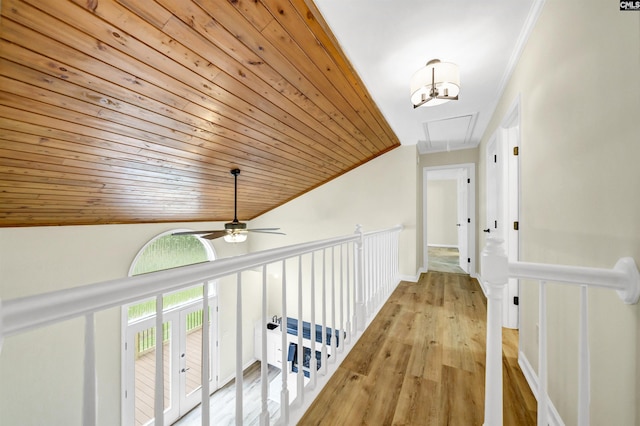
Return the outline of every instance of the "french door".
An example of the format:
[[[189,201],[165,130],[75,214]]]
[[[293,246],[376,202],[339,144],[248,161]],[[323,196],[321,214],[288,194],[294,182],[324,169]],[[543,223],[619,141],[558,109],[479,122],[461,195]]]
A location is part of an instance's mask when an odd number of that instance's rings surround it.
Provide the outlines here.
[[[201,402],[202,341],[203,312],[201,299],[163,312],[163,328],[164,414],[165,425],[171,424],[184,415]],[[125,350],[125,415],[125,424],[138,426],[154,424],[155,370],[156,361],[155,352],[155,315],[132,323],[127,326]],[[216,317],[215,312],[216,300],[213,296],[210,300],[209,324],[211,348],[215,348]],[[210,387],[212,391],[216,389],[215,370],[217,353],[210,348],[211,360],[209,368],[210,374]]]

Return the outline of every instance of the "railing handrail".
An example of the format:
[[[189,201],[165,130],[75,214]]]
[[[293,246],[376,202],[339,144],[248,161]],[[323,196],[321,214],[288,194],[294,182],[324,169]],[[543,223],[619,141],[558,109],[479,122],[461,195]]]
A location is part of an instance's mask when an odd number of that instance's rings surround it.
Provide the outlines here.
[[[614,268],[610,269],[599,268],[537,263],[516,261],[508,264],[509,277],[516,278],[538,280],[568,284],[582,285],[586,285],[619,290],[625,290],[627,287],[628,276],[624,270]]]
[[[504,241],[499,238],[489,238],[481,256],[482,271],[487,287],[487,312],[485,402],[485,426],[499,426],[503,425],[502,360],[502,300],[509,278],[520,278],[537,280],[539,284],[539,324],[538,339],[539,343],[538,380],[538,425],[547,425],[548,406],[547,395],[547,332],[546,309],[546,282],[553,282],[580,286],[579,377],[578,418],[581,425],[589,425],[589,395],[590,381],[589,374],[588,307],[587,290],[589,286],[604,288],[616,291],[625,304],[636,304],[640,298],[640,274],[633,258],[625,257],[620,259],[612,269],[533,263],[516,261],[510,263],[504,248]]]
[[[363,236],[380,232],[398,231],[402,229],[401,224],[389,229],[362,234],[354,234],[260,251],[239,256],[217,259],[213,261],[135,276],[110,280],[82,286],[8,300],[3,300],[0,311],[0,339],[46,325],[52,324],[133,302],[219,278],[268,264],[348,242],[356,242]]]

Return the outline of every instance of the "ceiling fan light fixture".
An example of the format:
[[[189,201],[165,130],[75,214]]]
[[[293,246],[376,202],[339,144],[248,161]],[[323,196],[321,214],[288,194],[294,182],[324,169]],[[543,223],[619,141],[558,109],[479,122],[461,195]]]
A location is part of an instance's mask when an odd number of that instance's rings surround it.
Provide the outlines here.
[[[234,243],[240,243],[246,241],[248,232],[285,235],[284,233],[278,232],[281,228],[261,228],[247,229],[247,224],[238,220],[237,215],[237,201],[238,197],[237,184],[237,177],[240,173],[240,169],[235,168],[230,171],[234,178],[234,217],[231,222],[225,223],[224,230],[196,231],[176,232],[171,235],[196,235],[201,238],[211,240],[223,237],[225,242]]]
[[[452,100],[457,100],[460,89],[460,85],[459,70],[456,64],[433,59],[426,64],[426,66],[420,69],[412,76],[410,85],[411,91],[411,99],[414,109],[423,106],[437,106]]]
[[[223,238],[224,238],[225,242],[232,243],[240,243],[246,241],[247,237],[247,233],[245,232],[231,232],[226,234]]]

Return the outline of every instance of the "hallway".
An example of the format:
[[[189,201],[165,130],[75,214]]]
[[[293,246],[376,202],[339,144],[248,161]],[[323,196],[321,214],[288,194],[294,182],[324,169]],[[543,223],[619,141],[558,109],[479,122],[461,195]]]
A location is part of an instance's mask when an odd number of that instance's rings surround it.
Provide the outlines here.
[[[437,425],[479,425],[483,424],[486,309],[486,300],[477,282],[468,276],[435,272],[430,272],[422,275],[418,283],[402,282],[300,422],[305,425],[374,424]],[[536,402],[517,364],[517,331],[505,329],[503,342],[504,388],[504,425],[534,425],[536,421]]]

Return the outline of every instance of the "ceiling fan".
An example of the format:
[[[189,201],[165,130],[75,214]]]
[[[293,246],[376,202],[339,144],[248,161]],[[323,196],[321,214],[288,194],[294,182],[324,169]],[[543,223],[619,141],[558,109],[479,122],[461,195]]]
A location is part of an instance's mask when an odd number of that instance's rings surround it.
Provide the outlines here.
[[[240,173],[240,169],[231,169],[230,173],[234,176],[234,217],[233,221],[225,224],[225,230],[199,231],[191,231],[174,233],[171,235],[197,235],[203,238],[211,240],[224,237],[225,241],[233,243],[246,241],[248,232],[254,232],[287,235],[281,232],[276,232],[281,228],[267,228],[247,229],[247,223],[239,222],[237,218],[237,178]]]

